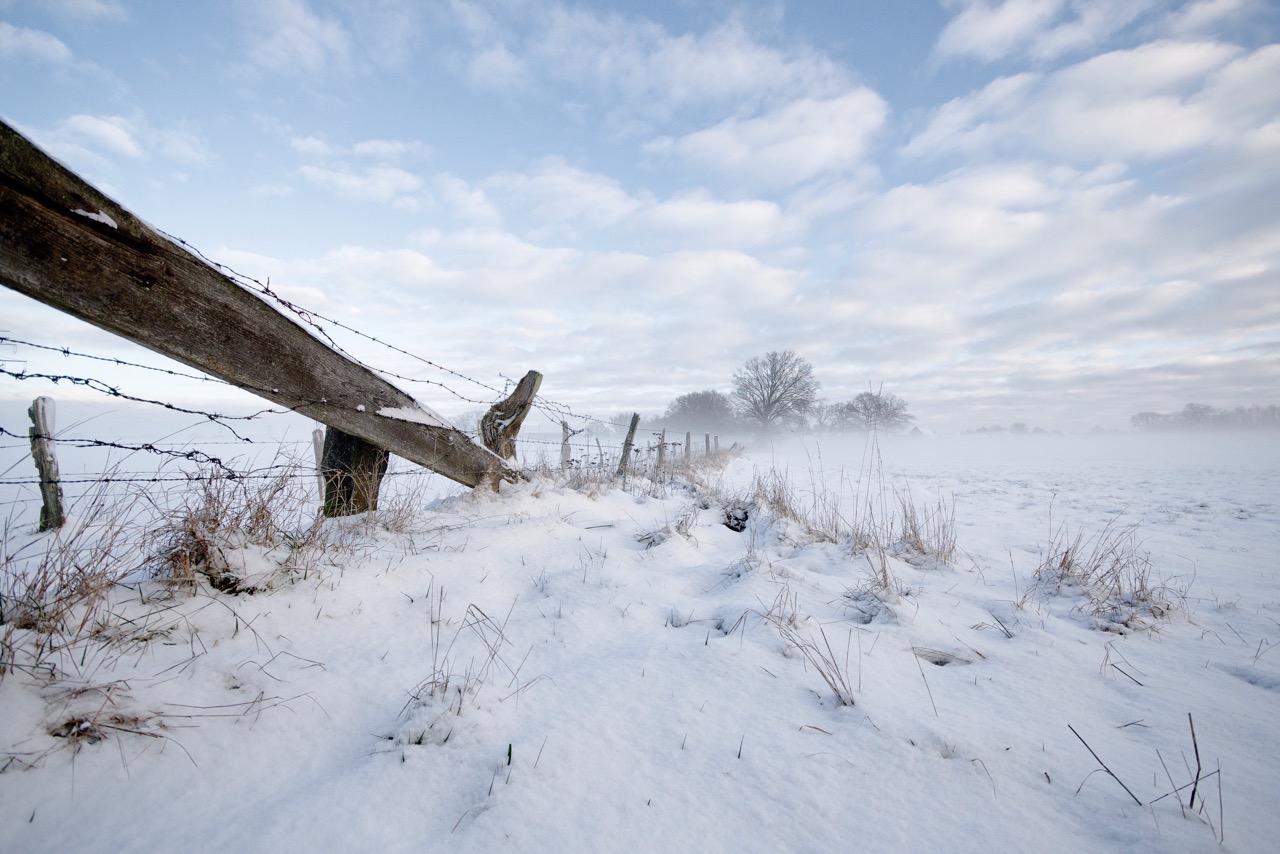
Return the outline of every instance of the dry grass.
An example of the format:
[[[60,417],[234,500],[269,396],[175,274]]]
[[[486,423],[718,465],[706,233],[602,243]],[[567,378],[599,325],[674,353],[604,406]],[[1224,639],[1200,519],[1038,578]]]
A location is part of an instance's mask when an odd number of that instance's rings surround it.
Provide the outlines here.
[[[899,541],[919,555],[932,557],[943,563],[949,563],[955,558],[957,551],[954,505],[939,497],[933,506],[918,510],[909,489],[904,493],[898,493],[899,515],[901,536]]]
[[[310,492],[313,480],[300,466],[273,466],[275,473],[269,477],[228,479],[207,471],[193,476],[186,489],[162,496],[161,506],[173,505],[150,535],[153,545],[148,562],[154,576],[180,587],[194,587],[202,576],[216,590],[231,593],[252,592],[286,578],[309,573],[327,544]],[[271,555],[278,572],[251,579],[243,560],[232,559],[249,546],[259,547]]]
[[[816,634],[802,630],[801,625],[809,619],[801,614],[797,597],[785,584],[772,604],[761,615],[764,620],[774,626],[785,643],[801,655],[808,666],[815,670],[834,695],[839,705],[846,706],[855,705],[853,684],[849,674],[849,665],[851,633],[843,657],[835,652],[823,627],[818,625]]]
[[[887,555],[905,553],[932,558],[943,565],[953,560],[957,553],[954,504],[939,496],[933,506],[918,507],[909,488],[899,491],[892,489],[879,474],[874,482],[866,485],[861,477],[853,490],[851,514],[847,516],[843,508],[849,504],[840,494],[815,484],[805,493],[799,492],[787,472],[772,469],[765,473],[756,472],[746,500],[740,497],[726,505],[763,508],[775,517],[796,524],[810,541],[847,545],[854,554],[874,554],[873,574],[880,577],[885,590],[892,588],[885,563]]]
[[[7,521],[0,539],[0,625],[0,678],[17,668],[42,668],[51,652],[72,644],[94,625],[110,591],[138,567],[139,518],[146,509],[136,495],[122,495],[105,482],[69,506],[64,527],[31,537]]]
[[[1146,627],[1146,618],[1165,618],[1175,607],[1174,602],[1183,596],[1169,581],[1161,579],[1154,573],[1149,554],[1143,549],[1135,525],[1121,525],[1117,514],[1096,534],[1087,535],[1081,530],[1071,534],[1066,524],[1057,528],[1034,573],[1037,582],[1059,593],[1079,593],[1083,598],[1079,609],[1102,621],[1103,627],[1124,626],[1130,628]]]
[[[474,604],[468,605],[460,622],[452,632],[446,631],[453,621],[444,616],[445,590],[435,587],[426,594],[430,607],[430,650],[431,672],[411,692],[402,712],[405,722],[398,735],[391,737],[401,745],[445,744],[452,735],[456,722],[466,707],[476,705],[481,689],[503,674],[509,677],[507,695],[499,698],[499,702],[520,694],[539,680],[520,682],[521,661],[513,667],[502,654],[509,641],[504,630],[510,614],[500,623]]]

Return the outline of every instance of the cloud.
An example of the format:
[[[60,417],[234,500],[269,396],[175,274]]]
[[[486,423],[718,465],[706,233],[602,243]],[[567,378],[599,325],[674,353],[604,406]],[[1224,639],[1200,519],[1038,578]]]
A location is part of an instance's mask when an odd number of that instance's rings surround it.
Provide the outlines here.
[[[425,157],[431,154],[430,146],[417,141],[409,141],[382,139],[362,140],[348,146],[337,145],[315,136],[293,136],[289,141],[291,147],[297,152],[306,156],[324,159],[348,157],[355,157],[388,162],[392,162],[411,157]]]
[[[627,224],[628,229],[634,228],[679,245],[746,249],[776,243],[784,226],[782,209],[775,202],[753,199],[727,201],[714,198],[708,190],[698,189],[679,193],[668,199],[651,204],[638,211]]]
[[[422,157],[427,156],[431,153],[431,147],[421,142],[379,139],[371,139],[355,143],[350,149],[355,156],[392,161],[412,156]]]
[[[1158,41],[1130,49],[1109,52],[1051,73],[1028,73],[997,79],[974,94],[955,99],[937,110],[927,127],[903,148],[907,156],[957,154],[1006,156],[1011,152],[1037,152],[1075,162],[1104,162],[1108,160],[1152,160],[1183,154],[1208,146],[1231,143],[1280,105],[1280,93],[1266,82],[1280,54],[1273,45],[1247,55],[1234,46],[1211,42]]]
[[[439,195],[454,214],[470,221],[492,225],[503,224],[540,243],[623,247],[640,252],[664,252],[692,246],[722,249],[745,249],[773,244],[792,228],[778,203],[759,199],[722,199],[703,187],[681,190],[661,199],[645,189],[630,193],[617,179],[571,166],[558,158],[547,158],[528,173],[499,173],[474,186],[451,175],[438,180]]]
[[[477,3],[456,1],[451,4],[453,19],[470,44],[470,76],[475,82],[501,88],[547,81],[596,94],[620,96],[626,105],[640,110],[747,101],[765,105],[806,94],[824,98],[849,88],[849,75],[839,64],[806,47],[783,49],[761,43],[752,36],[738,19],[731,19],[703,33],[674,34],[651,20],[629,15],[603,13],[560,3],[508,6],[499,18]]]
[[[1158,390],[1210,401],[1236,400],[1274,384],[1275,357],[1253,362],[1251,355],[1274,349],[1280,321],[1280,230],[1273,215],[1257,215],[1245,201],[1257,194],[1274,198],[1277,180],[1260,187],[1215,184],[1187,196],[1154,193],[1118,163],[1081,170],[1030,159],[960,167],[934,179],[902,184],[864,202],[850,226],[860,244],[832,289],[815,295],[814,341],[839,341],[839,331],[855,323],[860,333],[835,355],[841,370],[832,381],[891,370],[907,397],[1005,409],[1016,399],[1067,426],[1088,427],[1080,419],[1118,423]],[[1097,411],[1071,412],[1070,397],[1098,393]],[[1230,364],[1236,372],[1230,397],[1216,384],[1227,372],[1209,366]]]
[[[143,149],[135,137],[133,125],[125,118],[118,116],[101,117],[82,114],[77,114],[63,122],[58,135],[64,139],[132,158],[141,158],[144,154]]]
[[[988,62],[1021,55],[1040,60],[1054,59],[1071,52],[1097,47],[1156,6],[1156,0],[1004,0],[998,3],[987,0],[947,0],[945,5],[959,10],[940,35],[935,46],[935,55],[939,60],[969,56]]]
[[[486,88],[501,89],[516,89],[525,87],[531,82],[532,76],[526,63],[514,54],[504,45],[493,45],[480,50],[473,55],[469,63],[469,76],[472,82]]]
[[[415,193],[423,187],[423,181],[418,176],[397,168],[380,166],[366,167],[358,173],[305,165],[301,167],[301,174],[311,183],[334,191],[341,197],[392,205],[411,210],[416,209],[419,203]]]
[[[863,87],[830,99],[802,98],[764,115],[747,119],[730,118],[714,126],[676,139],[661,139],[647,147],[650,152],[669,152],[705,168],[729,174],[753,186],[788,187],[820,176],[852,173],[865,160],[874,134],[884,125],[889,108],[882,98],[870,89]]]
[[[314,136],[294,136],[289,139],[290,148],[314,162],[301,165],[300,172],[309,183],[332,191],[342,198],[388,204],[405,211],[418,211],[421,206],[420,192],[426,184],[422,178],[398,165],[404,159],[430,156],[430,147],[420,142],[382,139],[361,140],[350,145],[338,145]],[[362,161],[371,165],[353,166],[351,161]]]
[[[59,0],[45,4],[48,9],[59,17],[83,22],[105,20],[122,20],[128,18],[128,10],[120,0]]]
[[[154,133],[155,148],[162,156],[179,163],[197,166],[205,165],[213,158],[207,146],[201,138],[190,130],[160,130]]]
[[[1198,0],[1186,4],[1182,9],[1170,15],[1166,22],[1166,26],[1171,34],[1188,37],[1203,35],[1213,35],[1215,30],[1228,20],[1238,18],[1256,4],[1256,0]]]
[[[404,69],[412,63],[417,45],[425,31],[425,19],[430,6],[417,0],[346,0],[341,5],[348,26],[353,34],[363,60],[380,68],[398,70]]]
[[[970,55],[989,61],[1004,56],[1045,28],[1057,16],[1065,0],[1011,0],[995,5],[985,0],[951,0],[944,5],[960,9],[959,13],[950,21],[939,36],[935,49],[936,53],[943,58]]]
[[[22,132],[71,167],[98,181],[103,189],[107,189],[106,182],[123,168],[147,168],[156,157],[184,166],[204,166],[214,159],[205,141],[195,132],[184,128],[154,128],[142,117],[128,118],[116,115],[75,114],[62,121],[53,130],[21,127]],[[177,180],[186,180],[184,176],[178,175]]]
[[[446,173],[436,176],[435,185],[438,197],[445,205],[451,218],[470,224],[495,227],[501,223],[502,216],[482,188],[474,186],[452,174]]]
[[[38,30],[15,26],[6,22],[0,21],[0,61],[33,61],[54,64],[70,64],[73,60],[73,54],[66,44],[51,34]]]
[[[466,229],[457,231],[419,233],[402,249],[346,246],[315,257],[287,260],[220,251],[219,259],[253,276],[271,278],[273,286],[301,303],[341,318],[458,372],[500,388],[502,378],[534,367],[545,373],[544,394],[553,398],[573,397],[575,406],[602,412],[625,406],[661,410],[673,398],[672,379],[702,388],[725,384],[734,366],[760,351],[760,329],[769,328],[771,338],[795,347],[804,343],[801,318],[790,308],[800,275],[732,250],[691,250],[650,256],[614,250],[589,251],[541,246],[500,230]],[[369,353],[367,342],[353,341],[350,349],[371,363],[412,376],[428,376],[467,396],[488,401],[493,394],[450,375],[437,375],[384,349]],[[446,391],[425,390],[423,401],[433,406],[453,399]]]
[[[302,75],[322,73],[335,67],[344,68],[351,62],[352,42],[350,32],[338,21],[315,14],[304,0],[251,0],[241,6],[248,11],[244,18],[250,61],[265,71]]]
[[[572,235],[613,226],[634,212],[642,204],[630,195],[617,179],[573,167],[560,158],[547,158],[539,163],[531,173],[501,173],[486,180],[483,187],[492,195],[501,196],[508,204],[521,207],[538,232],[547,233],[557,231]]]

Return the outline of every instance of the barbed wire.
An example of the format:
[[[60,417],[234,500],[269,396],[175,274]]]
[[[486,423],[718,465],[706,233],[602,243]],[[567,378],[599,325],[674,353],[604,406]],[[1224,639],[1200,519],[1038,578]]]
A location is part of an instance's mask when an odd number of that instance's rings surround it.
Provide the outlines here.
[[[124,360],[113,357],[100,356],[71,350],[66,347],[51,346],[0,335],[0,344],[7,343],[60,354],[66,357],[74,357],[110,363],[120,366],[140,369],[180,378],[197,380],[235,387],[233,383],[205,374],[193,374]]]
[[[225,461],[217,458],[203,459],[200,452],[194,451],[191,456],[185,453],[164,454],[164,456],[179,460],[187,460],[200,464],[213,465],[236,477],[242,477],[260,472],[286,470],[294,467],[316,471],[308,463],[288,462],[251,469],[246,473],[232,467],[235,460]],[[88,444],[76,446],[81,449],[99,448],[146,451],[148,446],[132,446],[96,440],[88,440]],[[155,471],[121,471],[114,468],[112,477],[116,479],[127,478],[147,478],[155,475]],[[517,440],[516,445],[522,447],[563,447],[560,441],[540,440]],[[400,471],[396,467],[397,462],[410,466],[405,471],[415,472],[425,470],[422,466],[392,455],[392,468],[388,471]],[[569,444],[571,448],[595,455],[598,450],[586,440]],[[600,449],[613,454],[620,452],[622,446],[615,444],[601,444]],[[10,431],[0,427],[0,432],[13,436]],[[63,478],[61,482],[72,482]]]
[[[293,407],[278,409],[266,408],[248,415],[229,415],[184,407],[165,401],[131,395],[100,379],[62,374],[48,374],[23,370],[16,372],[0,367],[0,375],[5,375],[20,381],[35,379],[46,380],[56,385],[63,382],[93,390],[105,395],[143,404],[158,406],[171,411],[203,417],[227,430],[242,443],[253,444],[253,440],[239,433],[225,421],[252,421],[264,415],[286,414],[310,403],[319,403],[324,401],[304,401]]]
[[[193,445],[197,444],[202,447],[242,447],[249,445],[291,447],[311,446],[312,440],[292,440],[286,441],[274,439],[248,439],[244,441],[231,442],[219,441],[204,441],[179,443],[147,442],[143,444],[159,449],[176,449],[189,448]],[[0,444],[0,451],[9,450],[25,449],[29,447],[29,441],[17,444]],[[50,438],[56,442],[96,441],[100,440],[65,439],[55,436]],[[0,433],[21,438],[27,437],[0,427]],[[140,448],[123,448],[127,450],[145,450]]]
[[[101,448],[121,450],[133,452],[145,452],[177,459],[183,459],[198,463],[212,465],[234,474],[234,470],[229,467],[219,458],[197,449],[179,450],[175,448],[165,448],[149,443],[133,445],[105,440],[81,438],[67,438],[52,436],[37,435],[29,437],[33,439],[46,439],[77,448]],[[13,432],[0,425],[0,435],[8,436],[12,438],[22,438],[21,434]]]
[[[254,468],[243,472],[237,471],[222,461],[206,461],[187,457],[194,462],[215,465],[222,470],[218,473],[186,472],[170,475],[153,472],[115,470],[108,474],[97,476],[60,477],[55,480],[48,480],[35,476],[29,477],[0,479],[0,486],[38,486],[51,483],[63,485],[193,483],[221,480],[244,481],[292,478],[314,479],[317,475],[317,469],[304,464],[293,462]],[[592,449],[586,440],[570,446],[586,452],[583,459],[591,460],[603,449],[606,458],[613,459],[621,452],[621,445],[601,445],[599,449]],[[425,476],[440,476],[422,467],[399,469],[393,466],[385,473],[384,477]],[[561,447],[561,441],[516,439],[517,446],[546,446]],[[96,447],[118,447],[112,443],[89,440]],[[125,446],[125,450],[147,450],[142,446],[136,448]],[[0,432],[13,436],[11,431],[0,427]],[[637,447],[632,450],[637,452],[643,449]]]
[[[242,287],[268,298],[313,330],[325,344],[346,358],[372,372],[406,382],[425,384],[441,388],[463,402],[475,405],[486,405],[492,402],[468,396],[437,380],[410,376],[368,364],[348,351],[335,340],[324,324],[361,338],[504,398],[515,381],[503,376],[505,387],[501,389],[365,332],[337,319],[304,307],[284,297],[271,287],[269,278],[264,282],[209,257],[188,241],[158,229],[158,233]],[[179,406],[173,403],[127,394],[111,384],[96,378],[0,369],[0,373],[17,380],[42,379],[56,384],[66,382],[110,396],[206,418],[228,430],[242,443],[255,443],[225,422],[229,420],[252,420],[261,415],[286,413],[306,405],[301,403],[286,409],[265,409],[247,416],[232,416]],[[71,357],[81,358],[188,379],[240,388],[263,396],[267,389],[256,389],[203,374],[198,375],[112,357],[80,352],[64,346],[53,346],[1,335],[0,344],[18,345]],[[567,404],[537,396],[532,405],[551,420],[567,424],[569,419],[606,426],[614,430],[625,428],[624,424],[576,412]],[[171,451],[151,443],[131,446],[94,440],[82,440],[91,445],[165,454]],[[202,452],[186,451],[173,455],[211,464],[222,464],[217,458]],[[465,431],[475,439],[475,432]]]
[[[265,390],[242,386],[205,374],[194,374],[117,358],[81,352],[64,346],[56,346],[0,335],[0,343],[28,347],[69,357],[74,357],[157,373],[178,378],[189,379],[242,389],[259,394]],[[507,392],[447,368],[340,322],[311,312],[280,297],[266,285],[258,283],[262,291],[297,313],[300,318],[319,317],[357,335],[423,362],[502,396]],[[438,381],[409,376],[367,364],[350,354],[326,336],[326,341],[347,358],[373,372],[407,382],[425,384],[439,387],[463,402],[475,405],[488,405],[493,401],[469,397]],[[569,418],[606,425],[618,430],[625,425],[574,412],[564,404],[542,398],[536,398],[533,405],[554,421]],[[101,391],[112,388],[103,381],[89,378],[56,377],[25,372],[20,378],[48,378],[56,384],[60,378],[86,385],[100,382],[103,387],[94,389]],[[236,417],[198,411],[190,411],[216,421],[221,419]],[[122,393],[117,394],[107,391],[106,393],[151,404],[165,405],[158,401],[132,398]],[[252,282],[256,281],[223,265],[216,265],[241,279]],[[298,407],[283,410],[267,409],[259,414],[272,414],[292,411]],[[508,388],[514,384],[513,380],[503,376]],[[209,264],[218,263],[201,256]],[[197,251],[186,245],[189,251]],[[176,239],[169,235],[165,236],[172,240]]]
[[[158,229],[160,234],[243,286],[270,298],[316,331],[335,350],[368,370],[406,381],[440,386],[466,403],[483,404],[491,402],[471,399],[438,381],[409,377],[367,364],[339,345],[318,321],[322,321],[368,341],[391,350],[449,375],[453,376],[504,397],[508,393],[485,382],[452,369],[330,317],[299,305],[283,297],[270,287],[270,279],[265,283],[211,258],[186,240]],[[553,420],[568,418],[605,424],[617,429],[625,426],[573,411],[568,405],[544,398],[537,398],[533,405]],[[505,377],[508,389],[513,381]]]

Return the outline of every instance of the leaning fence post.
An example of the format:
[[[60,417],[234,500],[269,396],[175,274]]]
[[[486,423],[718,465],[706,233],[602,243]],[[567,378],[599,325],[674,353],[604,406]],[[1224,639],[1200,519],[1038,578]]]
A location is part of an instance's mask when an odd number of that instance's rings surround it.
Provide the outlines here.
[[[62,507],[62,491],[59,479],[59,470],[53,446],[55,430],[55,403],[53,399],[42,396],[35,399],[28,411],[33,423],[29,433],[31,440],[31,450],[40,478],[40,489],[43,501],[40,516],[39,532],[63,527],[65,519]]]
[[[515,439],[532,405],[543,378],[541,373],[531,370],[522,379],[509,397],[494,404],[481,419],[480,426],[481,437],[484,445],[500,457],[509,460],[516,460]]]
[[[623,445],[621,457],[617,471],[616,476],[621,477],[626,473],[628,462],[631,452],[635,434],[638,426],[640,417],[638,413],[633,413],[625,440]]]

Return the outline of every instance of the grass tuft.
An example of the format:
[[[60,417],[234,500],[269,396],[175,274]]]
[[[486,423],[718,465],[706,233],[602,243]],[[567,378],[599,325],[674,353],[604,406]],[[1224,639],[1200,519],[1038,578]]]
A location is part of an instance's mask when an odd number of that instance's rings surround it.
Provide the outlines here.
[[[1183,598],[1182,593],[1170,582],[1156,577],[1149,554],[1142,547],[1135,525],[1121,525],[1117,514],[1096,534],[1088,535],[1082,531],[1071,533],[1065,524],[1057,528],[1034,573],[1041,586],[1048,586],[1056,593],[1081,595],[1082,599],[1079,609],[1098,619],[1101,628],[1150,628],[1150,618],[1165,618],[1174,610],[1175,601]]]

